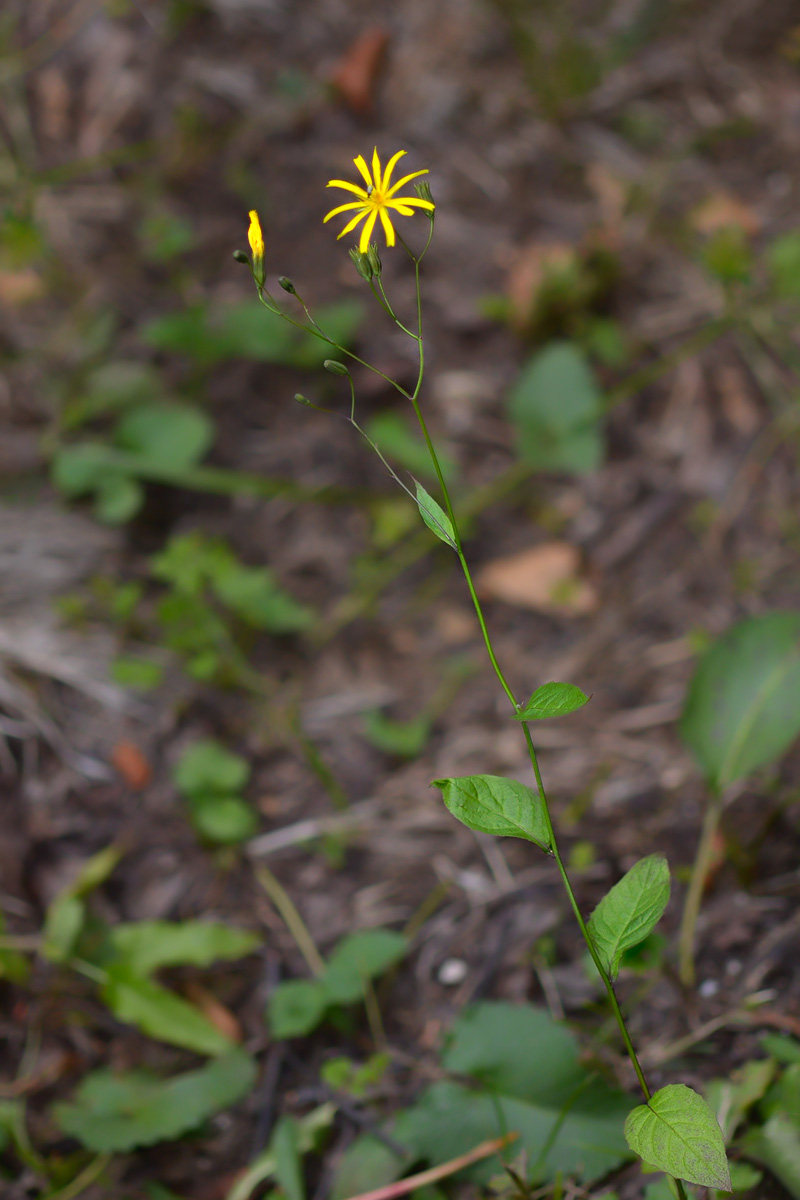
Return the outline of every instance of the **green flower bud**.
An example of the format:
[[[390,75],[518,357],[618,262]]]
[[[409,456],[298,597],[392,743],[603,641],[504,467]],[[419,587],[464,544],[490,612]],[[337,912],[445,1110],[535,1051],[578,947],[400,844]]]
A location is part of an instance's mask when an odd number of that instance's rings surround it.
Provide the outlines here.
[[[323,363],[323,367],[331,374],[339,376],[347,377],[351,374],[345,364],[336,360],[326,359]]]
[[[239,249],[233,251],[233,256],[234,260],[240,263],[246,264],[250,263],[247,254],[243,251]]]
[[[283,290],[290,294],[296,294],[296,290],[294,285],[290,279],[282,275],[278,279],[278,283]]]
[[[382,269],[382,263],[378,251],[377,243],[372,242],[368,247],[367,258],[375,276],[380,276]]]
[[[349,254],[359,274],[365,281],[370,282],[373,276],[373,270],[367,255],[361,252],[358,248],[355,247],[350,249]]]
[[[305,396],[297,392],[294,397],[295,401],[305,406],[312,406],[312,401]]]
[[[432,204],[434,203],[429,183],[426,181],[419,181],[414,184],[415,190],[419,198]],[[425,209],[430,220],[433,221],[435,214],[435,209]]]

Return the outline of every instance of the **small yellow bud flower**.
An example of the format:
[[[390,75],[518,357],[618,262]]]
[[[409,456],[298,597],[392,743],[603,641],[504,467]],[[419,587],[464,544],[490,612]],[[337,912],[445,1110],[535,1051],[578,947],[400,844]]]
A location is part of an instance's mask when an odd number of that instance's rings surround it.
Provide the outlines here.
[[[355,195],[358,199],[333,208],[324,218],[324,222],[341,213],[347,211],[355,213],[338,236],[342,238],[364,220],[357,249],[363,254],[367,253],[374,228],[379,217],[385,234],[387,246],[395,246],[396,234],[389,214],[391,209],[404,216],[412,216],[416,207],[432,212],[435,207],[431,199],[420,197],[397,196],[397,192],[413,179],[428,173],[427,169],[408,174],[390,187],[391,177],[396,164],[407,152],[403,150],[394,153],[383,172],[376,148],[372,157],[372,172],[368,168],[363,156],[356,156],[354,163],[367,187],[341,180],[330,180],[326,187],[337,187]]]
[[[250,223],[247,235],[252,254],[253,272],[258,285],[262,286],[265,278],[264,259],[265,246],[259,218],[256,210],[249,210]]]

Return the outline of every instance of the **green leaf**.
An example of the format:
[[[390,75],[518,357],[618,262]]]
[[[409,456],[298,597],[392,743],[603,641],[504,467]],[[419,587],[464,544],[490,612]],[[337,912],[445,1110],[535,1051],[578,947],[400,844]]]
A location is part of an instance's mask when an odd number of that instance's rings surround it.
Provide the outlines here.
[[[395,1181],[403,1172],[408,1164],[408,1156],[402,1156],[372,1134],[365,1134],[358,1137],[348,1146],[337,1165],[331,1191],[330,1200],[344,1200]]]
[[[198,1009],[172,992],[148,979],[141,977],[124,964],[112,964],[108,969],[102,992],[104,1001],[115,1016],[122,1022],[134,1025],[153,1038],[205,1055],[216,1056],[230,1052],[233,1044]]]
[[[235,845],[253,836],[258,828],[258,816],[250,804],[239,797],[211,794],[192,796],[190,802],[190,813],[192,824],[197,834],[204,840],[213,844],[226,845]]]
[[[94,491],[102,480],[109,475],[107,448],[104,444],[92,442],[83,442],[59,448],[53,458],[51,465],[51,476],[54,486],[67,498],[76,498]]]
[[[800,1063],[800,1042],[786,1035],[778,1034],[765,1034],[760,1039],[760,1043],[766,1052],[779,1062],[787,1064]]]
[[[603,965],[612,978],[618,973],[621,957],[625,951],[640,944],[648,936],[660,919],[668,902],[670,893],[670,876],[667,862],[663,854],[653,854],[637,862],[610,890],[601,900],[593,912],[588,925],[588,929]]]
[[[273,1135],[271,1145],[275,1160],[275,1178],[287,1200],[305,1200],[305,1190],[302,1169],[302,1163],[299,1150],[296,1121],[287,1115],[278,1120]]]
[[[174,770],[173,777],[179,790],[188,796],[235,793],[245,786],[250,776],[250,766],[244,758],[228,751],[215,739],[205,739],[194,743],[185,751]]]
[[[257,1187],[276,1174],[277,1168],[277,1157],[275,1152],[274,1135],[267,1150],[260,1154],[239,1178],[228,1194],[225,1200],[251,1200],[252,1194]],[[336,1107],[332,1102],[320,1106],[296,1121],[296,1140],[299,1153],[304,1154],[317,1148],[323,1136],[329,1129],[336,1114]]]
[[[145,977],[162,967],[189,963],[199,967],[206,967],[217,961],[236,959],[252,953],[261,943],[261,939],[250,931],[207,921],[168,922],[164,921],[142,921],[117,925],[110,931],[109,942],[115,953],[131,971]]]
[[[456,550],[457,546],[452,523],[449,517],[438,503],[429,494],[420,482],[415,480],[417,503],[423,520],[428,527],[438,538]]]
[[[59,894],[48,908],[44,924],[41,951],[42,956],[50,962],[63,963],[71,958],[85,919],[85,905],[83,901],[67,892]]]
[[[800,1200],[800,1126],[786,1114],[776,1113],[762,1126],[750,1130],[739,1143],[742,1153],[766,1166],[781,1182],[795,1200]]]
[[[321,980],[329,1003],[349,1004],[363,998],[365,981],[375,978],[404,957],[408,949],[407,939],[401,934],[387,929],[376,928],[355,933],[347,936],[338,943],[328,961],[325,973]]]
[[[431,719],[424,713],[405,721],[396,721],[386,717],[379,710],[366,713],[364,719],[364,733],[370,743],[378,749],[388,754],[403,758],[415,758],[421,753],[429,739],[431,731]]]
[[[134,689],[148,690],[159,686],[163,678],[164,668],[161,664],[142,658],[120,657],[113,660],[110,667],[110,675],[113,680],[122,686]]]
[[[603,400],[585,356],[578,347],[567,341],[553,344],[534,354],[522,370],[509,396],[509,415],[516,432],[517,446],[521,459],[536,469],[552,471],[590,472],[600,465],[605,449],[600,423],[603,411]]]
[[[449,1072],[474,1078],[488,1090],[553,1107],[556,1111],[571,1095],[587,1074],[580,1064],[576,1039],[566,1026],[555,1022],[545,1010],[528,1005],[515,1005],[505,1002],[481,1002],[466,1009],[453,1025],[442,1058],[442,1064]]]
[[[114,441],[118,447],[146,458],[152,464],[181,469],[193,466],[204,457],[214,441],[214,424],[206,414],[191,406],[172,401],[162,401],[139,405],[123,415],[116,427]]]
[[[766,257],[777,294],[782,297],[795,299],[800,297],[800,230],[793,230],[775,239],[768,247]]]
[[[800,732],[800,613],[780,612],[744,620],[728,630],[702,659],[691,681],[681,723],[681,733],[713,787],[721,789],[780,757]]]
[[[89,1149],[97,1153],[125,1152],[138,1147],[176,1138],[193,1129],[215,1113],[235,1103],[253,1088],[257,1073],[255,1062],[241,1050],[235,1050],[199,1069],[161,1081],[148,1072],[134,1071],[118,1075],[105,1068],[86,1076],[77,1089],[72,1102],[54,1105],[53,1113],[62,1132],[78,1139]]]
[[[269,1027],[273,1037],[277,1039],[285,1039],[303,1036],[313,1031],[322,1021],[329,1004],[327,993],[320,980],[292,980],[279,984],[273,991],[269,1000],[267,1014]]]
[[[777,1066],[773,1058],[746,1062],[729,1077],[711,1080],[705,1087],[706,1098],[721,1127],[726,1144],[730,1142],[753,1104],[762,1099],[775,1076]]]
[[[216,567],[210,581],[213,590],[221,602],[229,607],[234,613],[253,627],[276,633],[286,633],[303,631],[313,625],[315,616],[312,610],[299,602],[287,591],[280,587],[271,571],[266,568],[253,568],[242,565],[231,556],[230,560]]]
[[[589,697],[574,684],[551,682],[541,686],[535,691],[527,702],[515,715],[516,720],[541,720],[566,715],[580,708],[589,701]]]
[[[150,364],[131,360],[118,360],[105,363],[88,373],[79,397],[70,401],[65,416],[65,426],[71,430],[91,418],[151,401],[163,393],[164,385],[158,372]]]
[[[731,1162],[729,1165],[732,1191],[735,1193],[747,1191],[759,1184],[763,1177],[763,1173],[747,1163],[741,1162]],[[715,1200],[727,1200],[727,1192],[715,1191]]]
[[[536,843],[544,850],[550,849],[549,834],[540,797],[530,788],[516,781],[493,775],[475,775],[431,781],[442,791],[444,803],[452,814],[470,828],[480,832],[501,836],[520,837]]]
[[[110,472],[98,481],[94,505],[94,514],[99,521],[111,525],[121,525],[132,519],[141,508],[145,497],[144,489],[137,480],[124,473]]]
[[[701,1096],[685,1085],[675,1084],[662,1088],[652,1096],[648,1104],[638,1106],[631,1111],[625,1123],[625,1135],[631,1149],[645,1161],[675,1177],[688,1182],[730,1191],[730,1181],[723,1137],[715,1116]]]

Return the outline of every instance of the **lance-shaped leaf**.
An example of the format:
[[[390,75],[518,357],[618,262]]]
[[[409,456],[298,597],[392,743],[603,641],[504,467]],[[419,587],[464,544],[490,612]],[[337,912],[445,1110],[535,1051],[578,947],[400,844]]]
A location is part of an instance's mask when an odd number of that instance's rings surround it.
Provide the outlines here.
[[[456,550],[457,546],[452,523],[448,515],[438,503],[427,491],[419,481],[415,481],[417,503],[423,520],[428,527],[438,538]]]
[[[631,1149],[649,1164],[687,1182],[727,1191],[731,1190],[729,1171],[722,1134],[714,1114],[700,1095],[685,1085],[668,1085],[654,1094],[648,1104],[638,1106],[631,1111],[625,1123],[625,1137]]]
[[[534,842],[549,853],[550,845],[548,828],[540,796],[530,788],[516,781],[493,775],[474,775],[470,776],[434,780],[431,785],[440,788],[446,806],[456,818],[473,830],[494,835],[519,837]]]
[[[622,954],[627,950],[641,943],[649,934],[662,916],[670,895],[670,878],[668,865],[663,855],[653,854],[637,862],[602,899],[593,912],[589,922],[589,931],[604,967],[612,977],[617,974]]]
[[[538,688],[523,707],[514,715],[516,720],[541,720],[566,715],[578,709],[587,703],[589,698],[580,688],[573,684],[557,682],[549,682]]]

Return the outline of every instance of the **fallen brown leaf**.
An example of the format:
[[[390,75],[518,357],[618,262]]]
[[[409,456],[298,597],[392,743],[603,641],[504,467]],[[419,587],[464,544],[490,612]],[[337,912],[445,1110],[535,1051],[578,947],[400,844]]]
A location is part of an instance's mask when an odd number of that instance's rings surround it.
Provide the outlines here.
[[[717,232],[721,229],[736,226],[751,236],[758,232],[761,226],[761,219],[754,209],[730,193],[723,191],[719,191],[711,194],[689,213],[689,222],[697,232],[707,235]]]
[[[137,791],[144,789],[150,783],[152,776],[152,770],[150,764],[138,746],[131,741],[123,740],[114,747],[111,758],[112,764],[122,777],[127,785]]]
[[[484,598],[498,600],[518,607],[559,615],[582,615],[595,611],[599,601],[596,589],[580,575],[580,556],[578,550],[567,542],[556,541],[543,543],[514,555],[496,559],[482,568],[476,578],[479,594]]]
[[[240,1023],[230,1010],[226,1007],[200,984],[193,981],[188,984],[186,991],[189,999],[201,1010],[203,1014],[218,1031],[236,1043],[240,1043],[243,1039],[243,1033]]]
[[[338,63],[330,77],[330,83],[354,114],[360,116],[372,114],[375,106],[374,91],[384,59],[389,37],[388,31],[380,26],[373,26],[363,32],[350,46]]]

